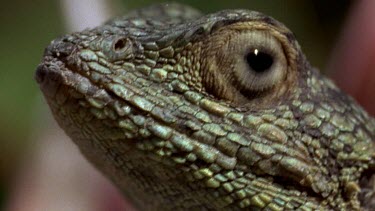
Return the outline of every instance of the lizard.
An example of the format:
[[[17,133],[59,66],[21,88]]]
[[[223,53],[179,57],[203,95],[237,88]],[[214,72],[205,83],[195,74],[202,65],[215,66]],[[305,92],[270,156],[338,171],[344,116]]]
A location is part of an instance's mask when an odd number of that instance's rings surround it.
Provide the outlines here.
[[[124,195],[128,198],[141,210],[375,210],[375,145],[375,120],[352,99],[309,63],[292,32],[280,22],[259,12],[242,9],[221,11],[206,15],[191,7],[174,3],[151,6],[132,11],[124,16],[112,19],[98,27],[62,36],[54,40],[45,50],[43,58],[35,73],[35,77],[58,124],[76,144],[87,159],[114,182]]]

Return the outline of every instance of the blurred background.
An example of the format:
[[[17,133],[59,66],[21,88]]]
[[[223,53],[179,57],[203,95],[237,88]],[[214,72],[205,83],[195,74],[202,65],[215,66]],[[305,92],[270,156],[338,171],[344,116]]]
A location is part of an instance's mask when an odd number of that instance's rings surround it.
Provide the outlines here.
[[[0,9],[0,155],[0,211],[9,202],[15,188],[25,176],[25,172],[33,172],[33,165],[29,163],[38,153],[38,148],[42,145],[41,138],[46,130],[52,131],[48,137],[56,137],[54,131],[59,131],[50,128],[55,126],[51,119],[51,115],[44,101],[33,77],[35,69],[42,57],[43,51],[50,41],[58,36],[76,29],[72,25],[70,17],[72,13],[81,14],[80,7],[67,7],[67,2],[62,1],[40,0],[27,1],[19,0],[2,1]],[[282,22],[295,33],[305,53],[313,65],[325,72],[333,49],[348,15],[356,1],[342,0],[277,0],[249,0],[245,1],[237,0],[225,1],[221,0],[209,1],[193,0],[189,1],[177,1],[197,8],[206,13],[229,8],[243,8],[260,11],[273,17]],[[106,16],[120,15],[129,10],[158,2],[142,0],[134,1],[116,0],[106,1],[100,1],[106,5]],[[70,4],[74,4],[74,0],[69,0]],[[85,5],[90,7],[90,1]]]

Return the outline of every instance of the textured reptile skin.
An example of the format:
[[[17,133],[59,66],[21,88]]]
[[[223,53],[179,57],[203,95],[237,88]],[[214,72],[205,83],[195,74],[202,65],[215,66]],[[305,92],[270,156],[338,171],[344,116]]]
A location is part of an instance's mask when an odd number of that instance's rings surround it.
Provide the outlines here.
[[[226,10],[204,16],[192,8],[176,4],[153,6],[132,12],[126,16],[114,19],[96,28],[63,36],[53,41],[46,49],[43,61],[38,67],[36,77],[57,122],[79,147],[83,153],[94,165],[108,176],[140,210],[221,210],[374,210],[375,122],[361,107],[309,64],[302,52],[294,36],[284,25],[273,19],[257,12],[245,10]],[[264,58],[258,63],[260,52],[265,54]]]

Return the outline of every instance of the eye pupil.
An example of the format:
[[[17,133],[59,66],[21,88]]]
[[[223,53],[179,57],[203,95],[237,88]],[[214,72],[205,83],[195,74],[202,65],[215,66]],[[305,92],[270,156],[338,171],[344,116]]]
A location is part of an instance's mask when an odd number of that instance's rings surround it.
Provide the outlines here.
[[[258,50],[259,49],[254,49],[254,50],[246,55],[246,59],[248,64],[251,68],[253,70],[258,73],[261,73],[266,71],[271,67],[273,63],[273,59],[271,55],[268,54]]]

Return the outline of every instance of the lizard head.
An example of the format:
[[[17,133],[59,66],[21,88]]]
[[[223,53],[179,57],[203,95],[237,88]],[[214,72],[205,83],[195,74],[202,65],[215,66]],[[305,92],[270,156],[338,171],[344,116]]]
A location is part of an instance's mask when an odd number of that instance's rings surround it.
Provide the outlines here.
[[[271,206],[294,209],[301,207],[316,209],[333,207],[358,209],[369,200],[368,181],[372,176],[375,165],[374,157],[375,121],[349,97],[338,89],[332,82],[310,66],[293,35],[285,26],[273,19],[257,12],[242,10],[227,10],[200,17],[199,13],[189,8],[173,4],[168,6],[159,6],[137,11],[125,17],[115,19],[102,26],[65,36],[53,41],[46,50],[43,61],[37,69],[36,78],[57,121],[90,160],[114,180],[116,184],[136,202],[141,198],[148,198],[153,206],[163,207],[170,197],[182,204],[184,199],[189,199],[193,205],[201,208],[233,208],[237,207],[264,208]],[[174,187],[170,193],[167,188]]]

